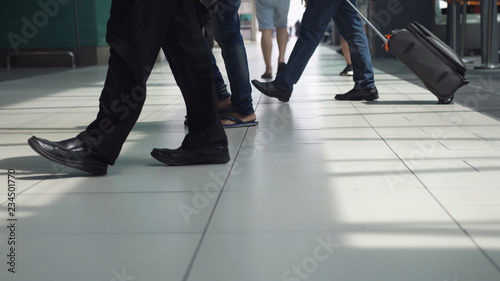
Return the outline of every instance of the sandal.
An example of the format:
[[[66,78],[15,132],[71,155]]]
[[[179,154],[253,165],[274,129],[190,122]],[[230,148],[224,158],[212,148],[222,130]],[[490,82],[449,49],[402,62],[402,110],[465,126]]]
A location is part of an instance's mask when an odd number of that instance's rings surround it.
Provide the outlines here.
[[[258,125],[258,121],[243,122],[242,120],[238,118],[231,115],[226,115],[226,114],[220,116],[220,119],[226,119],[234,122],[236,124],[227,125],[223,125],[224,128],[230,128],[249,127]]]

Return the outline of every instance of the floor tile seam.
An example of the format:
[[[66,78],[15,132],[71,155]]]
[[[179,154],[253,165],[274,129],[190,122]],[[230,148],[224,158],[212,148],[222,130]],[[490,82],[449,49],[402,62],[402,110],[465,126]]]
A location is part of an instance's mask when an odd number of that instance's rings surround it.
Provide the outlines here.
[[[64,233],[50,232],[42,233],[27,233],[24,232],[22,233],[16,235],[23,238],[28,237],[55,236],[59,236],[61,237],[68,236],[142,236],[165,235],[201,235],[203,231],[143,231],[138,232],[86,232]]]
[[[337,77],[332,76],[334,75],[329,75],[326,71],[326,70],[319,67],[320,71],[322,72],[325,77],[326,75],[327,80],[333,84],[336,89],[339,93],[343,93],[342,92],[340,88],[337,84],[337,82],[344,82],[343,80],[341,81],[336,80],[335,78],[337,78],[337,79],[341,76]],[[332,94],[333,96],[333,93]]]
[[[43,76],[48,76],[52,75],[61,74],[64,72],[74,71],[77,69],[69,68],[67,69],[46,69],[48,70],[52,70],[51,72],[47,73],[37,72],[36,74],[32,74],[28,76],[20,77],[18,77],[10,79],[4,78],[0,79],[0,83],[4,83],[8,82],[11,83],[15,83],[20,82],[17,80],[30,79],[38,79]],[[6,73],[10,72],[9,70],[5,70]],[[4,74],[4,71],[0,71],[3,72],[0,74]],[[35,70],[41,70],[39,68]]]
[[[480,172],[481,172],[480,170],[473,165],[468,162],[464,159],[463,158],[463,162],[469,166],[474,170],[479,173]]]
[[[151,112],[150,113],[143,117],[141,116],[140,120],[137,122],[142,122],[147,121],[147,118],[151,117],[151,116],[164,110],[168,107],[177,102],[180,97],[179,98],[172,101],[162,106],[158,109]],[[170,120],[166,120],[164,121],[168,121]],[[146,111],[143,112],[146,113]]]
[[[455,227],[451,228],[411,228],[411,227],[399,229],[395,229],[393,225],[384,226],[380,227],[362,224],[347,226],[334,226],[322,228],[309,229],[289,229],[267,230],[223,230],[209,231],[206,235],[224,235],[228,234],[232,235],[243,234],[255,235],[264,234],[262,235],[271,234],[282,234],[311,233],[326,232],[344,234],[349,234],[358,233],[370,235],[383,234],[398,232],[398,234],[407,235],[411,235],[428,233],[441,234],[458,233],[463,234],[461,230]],[[361,230],[360,226],[364,227]]]
[[[387,139],[383,137],[377,129],[375,125],[374,127],[370,122],[370,121],[365,118],[366,122],[370,124],[375,131],[385,143],[388,147],[401,161],[414,175],[418,180],[418,177],[411,169],[408,165],[406,165],[405,159],[404,159],[399,155],[397,153],[389,144]],[[432,138],[428,140],[435,140],[439,144],[448,150],[451,151],[450,147],[449,149],[445,144],[444,145],[440,139],[436,139]],[[467,164],[473,169],[477,171],[478,170],[471,165],[466,162],[462,159],[466,164]],[[427,188],[423,182],[419,180],[422,184],[424,186]],[[417,127],[421,129],[422,131],[422,129],[421,125]],[[360,112],[360,113],[364,118],[364,114]],[[427,135],[428,133],[424,131]]]
[[[339,192],[359,192],[357,193],[380,191],[386,191],[389,189],[385,187],[376,187],[374,188],[370,187],[366,187],[366,185],[359,185],[357,186],[339,187],[323,188],[325,187],[315,188],[286,188],[274,189],[270,188],[264,189],[251,189],[247,188],[240,190],[236,190],[232,188],[225,190],[225,194],[235,194],[240,193],[244,194],[257,193],[279,193],[283,194],[295,192],[295,193],[300,192],[304,193],[307,192],[322,192],[326,193]],[[412,187],[398,188],[399,190],[410,191],[422,190],[423,187],[419,186]]]
[[[490,263],[496,270],[499,274],[500,272],[500,264],[497,263],[494,258],[493,258],[488,254],[487,250],[483,249],[478,243],[467,230],[463,229],[463,232],[469,237],[472,242],[480,252]]]
[[[252,101],[254,112],[256,113],[261,103],[262,99],[264,95],[260,93],[258,96],[258,98],[256,102],[255,102],[254,98]],[[256,89],[254,88],[252,88],[252,93],[256,92]],[[259,120],[259,116],[257,116],[257,121]]]
[[[223,194],[230,176],[235,167],[237,158],[247,135],[249,128],[246,128],[245,133],[242,139],[237,152],[236,151],[236,156],[233,157],[234,159],[230,169],[229,170],[226,178],[223,183],[219,193],[213,206],[210,214],[201,236],[186,270],[182,279],[182,281],[187,281],[189,277],[199,252],[207,234],[208,230],[218,206],[222,195]]]
[[[498,125],[500,125],[500,118],[497,117],[488,113],[487,110],[480,110],[476,108],[468,106],[459,102],[455,104],[461,106],[457,109],[459,110],[447,111],[444,112],[442,111],[433,110],[433,112],[442,117],[447,116],[445,115],[450,115],[450,113],[459,113],[472,114],[476,114],[479,116],[486,116],[498,122]],[[449,120],[449,122],[453,123],[458,127],[460,128],[464,126],[471,126],[464,124],[460,124],[457,120]],[[493,125],[487,125],[490,126],[495,126]],[[453,119],[454,115],[452,118]]]
[[[416,175],[414,171],[412,171],[403,161],[403,163],[423,186],[427,192],[440,207],[454,223],[469,240],[474,244],[476,248],[490,263],[500,274],[500,265],[496,263],[494,259],[480,246],[474,238],[467,230],[451,213],[443,203],[439,200],[428,186]]]
[[[472,132],[472,134],[476,136],[482,140],[484,141],[488,141],[488,139],[483,137],[484,136],[479,135],[478,133]]]
[[[44,178],[39,180],[28,187],[26,188],[22,191],[18,193],[16,191],[15,196],[15,201],[16,199],[16,202],[18,197],[23,195],[24,194],[29,190],[33,188],[44,181],[45,180],[55,175],[65,169],[65,167],[61,167],[57,172],[56,170],[53,174],[45,176]],[[5,206],[3,205],[9,202],[9,199],[8,199],[3,202],[0,202],[0,207]]]
[[[500,125],[500,118],[489,113],[488,111],[490,111],[495,112],[499,110],[497,108],[493,109],[484,109],[478,110],[480,109],[476,108],[469,107],[465,105],[460,102],[457,102],[457,104],[459,104],[464,107],[467,108],[472,109],[474,113],[475,112],[481,115],[489,117],[499,122]],[[459,126],[461,126],[460,124]]]
[[[485,249],[482,248],[479,244],[463,225],[455,218],[447,208],[434,194],[430,188],[429,188],[415,175],[419,181],[423,184],[427,192],[440,207],[447,215],[464,235],[466,237],[473,243],[476,248],[490,263],[497,271],[499,274],[500,272],[500,265],[496,263],[494,259],[487,253]]]
[[[451,213],[439,200],[433,193],[430,189],[418,176],[411,168],[391,146],[387,142],[374,127],[373,129],[377,132],[381,138],[386,144],[391,151],[399,158],[402,163],[415,178],[420,182],[427,192],[440,207],[454,223],[462,232],[475,246],[477,250],[481,252],[481,253],[500,274],[500,265],[496,263],[492,257],[482,248],[467,230]],[[360,112],[361,116],[364,114]],[[366,121],[371,124],[367,119]]]
[[[456,203],[458,204],[443,204],[444,207],[449,208],[468,208],[472,207],[483,208],[496,207],[500,207],[500,203],[481,204],[473,204],[475,203],[467,204],[460,204]],[[499,221],[500,223],[500,218]],[[493,189],[492,187],[491,189]]]
[[[49,112],[54,114],[69,113],[73,113],[69,110],[73,109],[83,108],[87,107],[90,108],[90,106],[86,106],[86,104],[91,103],[94,101],[89,101],[89,102],[79,105],[75,105],[68,107],[47,107],[43,108],[37,107],[31,107],[33,108],[28,107],[18,108],[19,107],[8,109],[3,109],[3,111],[16,110],[20,110],[14,114],[19,114],[23,113],[23,115],[26,111],[35,110],[41,110],[41,111],[49,109],[54,111]],[[36,112],[33,114],[45,114],[48,112]],[[96,106],[92,106],[93,109]],[[59,111],[60,109],[64,111]],[[63,112],[65,111],[69,111],[68,112]],[[82,112],[80,113],[84,113],[86,112]]]
[[[301,131],[321,131],[325,130],[321,128],[305,128],[291,129],[293,128],[285,129],[279,129],[267,128],[263,128],[257,127],[258,131],[273,131],[284,132]],[[324,128],[327,129],[329,128]]]
[[[32,192],[25,194],[28,195],[83,195],[106,195],[129,194],[135,194],[133,195],[140,194],[195,194],[199,193],[199,191],[193,190],[191,191],[119,191],[115,192],[111,191],[105,191],[101,192],[97,191],[81,192],[44,192],[46,193],[40,192]]]
[[[58,114],[71,114],[68,112],[60,111],[58,112],[53,112],[47,115],[40,119],[34,120],[32,121],[16,127],[15,128],[11,128],[6,131],[2,131],[1,133],[8,133],[15,130],[23,129],[23,127],[31,125],[34,125],[34,127],[39,127],[41,126],[36,126],[37,124],[37,122],[39,122],[44,119],[47,119],[54,116]],[[73,107],[68,107],[71,108],[79,108],[79,106],[75,106]],[[67,108],[63,109],[66,111],[69,109]],[[49,122],[52,123],[54,122]]]

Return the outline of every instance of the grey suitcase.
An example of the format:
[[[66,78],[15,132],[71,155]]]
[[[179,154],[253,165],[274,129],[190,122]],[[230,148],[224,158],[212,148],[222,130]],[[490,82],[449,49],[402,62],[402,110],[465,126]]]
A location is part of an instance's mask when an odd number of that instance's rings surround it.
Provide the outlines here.
[[[448,104],[453,101],[455,92],[463,86],[469,83],[465,78],[466,67],[459,55],[443,42],[423,26],[416,22],[410,23],[406,28],[392,31],[390,35],[384,36],[362,15],[350,1],[345,0],[349,2],[358,13],[385,43],[386,50],[391,52],[395,56],[411,70],[424,84],[426,88],[436,96],[440,104]]]

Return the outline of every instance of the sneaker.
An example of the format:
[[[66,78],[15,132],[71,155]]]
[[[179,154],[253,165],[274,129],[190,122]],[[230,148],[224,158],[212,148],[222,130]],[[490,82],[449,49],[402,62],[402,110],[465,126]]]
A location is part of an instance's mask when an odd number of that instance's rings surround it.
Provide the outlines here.
[[[367,90],[363,90],[354,88],[348,92],[344,94],[337,94],[335,97],[336,100],[346,100],[355,101],[362,100],[371,101],[379,98],[378,91],[376,87]]]
[[[353,76],[353,70],[352,65],[347,65],[344,69],[340,74],[340,76]]]

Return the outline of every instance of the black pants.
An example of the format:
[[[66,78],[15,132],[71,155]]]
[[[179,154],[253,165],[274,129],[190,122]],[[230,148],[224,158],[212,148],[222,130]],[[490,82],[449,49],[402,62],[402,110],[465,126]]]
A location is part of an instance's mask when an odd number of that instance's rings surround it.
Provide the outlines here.
[[[99,100],[100,104],[97,118],[78,137],[91,146],[108,160],[109,164],[114,164],[127,137],[138,119],[146,97],[146,82],[162,47],[185,101],[189,123],[189,132],[181,144],[188,149],[201,149],[213,146],[227,145],[227,139],[217,114],[217,104],[212,77],[210,54],[197,21],[193,0],[113,0],[107,28],[107,41],[110,46],[109,66],[104,87]]]

